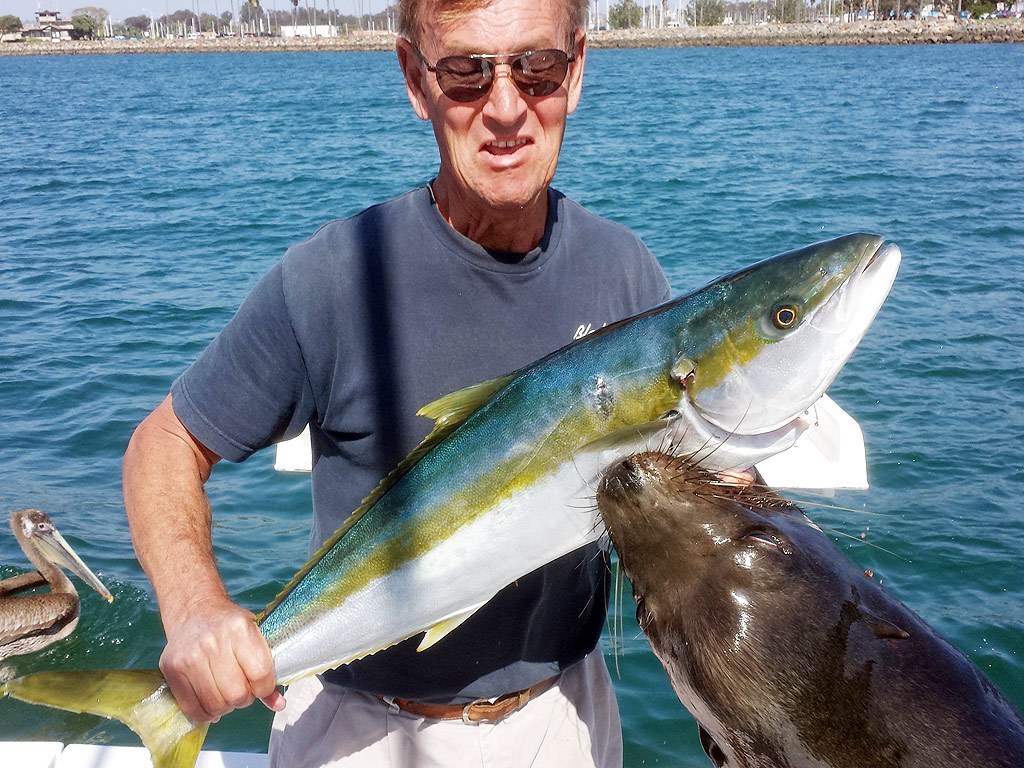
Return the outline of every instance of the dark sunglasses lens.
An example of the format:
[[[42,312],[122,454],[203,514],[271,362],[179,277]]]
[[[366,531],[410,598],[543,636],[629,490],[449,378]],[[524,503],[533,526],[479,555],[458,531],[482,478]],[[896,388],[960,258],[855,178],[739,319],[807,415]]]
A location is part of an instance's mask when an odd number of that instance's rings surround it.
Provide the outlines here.
[[[446,96],[456,102],[468,103],[480,99],[490,90],[494,76],[494,67],[488,59],[465,56],[451,56],[440,59],[435,66],[435,73],[439,87]],[[547,96],[557,90],[565,79],[568,69],[569,58],[565,52],[557,49],[550,49],[527,53],[513,59],[510,63],[514,82],[524,94],[535,97]]]
[[[437,82],[441,90],[448,98],[458,102],[472,102],[482,97],[490,88],[493,77],[493,68],[489,61],[463,56],[452,56],[440,59],[435,66]]]
[[[565,52],[557,49],[551,49],[532,52],[515,58],[511,63],[512,75],[516,84],[524,94],[536,97],[549,95],[559,88],[566,76],[568,69],[568,57]]]

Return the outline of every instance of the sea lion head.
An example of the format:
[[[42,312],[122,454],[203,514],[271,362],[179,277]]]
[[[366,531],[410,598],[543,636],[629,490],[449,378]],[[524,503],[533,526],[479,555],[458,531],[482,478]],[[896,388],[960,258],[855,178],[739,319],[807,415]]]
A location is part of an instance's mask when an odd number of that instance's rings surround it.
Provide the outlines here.
[[[673,609],[659,596],[663,595],[674,605],[687,605],[686,616],[676,617],[690,627],[695,619],[693,607],[715,614],[715,626],[730,625],[726,632],[734,639],[748,625],[751,607],[740,598],[794,602],[794,578],[809,567],[803,551],[825,537],[797,506],[773,493],[726,482],[698,466],[660,452],[647,452],[625,458],[606,472],[598,490],[598,506],[625,569],[646,602],[648,613],[662,612],[667,618]],[[656,585],[659,605],[651,605],[643,585]]]
[[[638,619],[669,676],[676,693],[701,725],[703,745],[716,766],[752,766],[747,756],[757,754],[764,765],[817,764],[808,749],[820,754],[843,746],[819,743],[835,734],[820,718],[836,707],[815,701],[821,692],[843,699],[844,713],[853,723],[870,698],[870,672],[846,666],[849,638],[864,629],[860,584],[869,592],[872,584],[852,563],[836,557],[834,544],[797,506],[771,492],[727,484],[702,468],[660,452],[631,455],[607,470],[598,490],[598,505],[625,572],[633,584]],[[808,762],[789,762],[802,752]]]

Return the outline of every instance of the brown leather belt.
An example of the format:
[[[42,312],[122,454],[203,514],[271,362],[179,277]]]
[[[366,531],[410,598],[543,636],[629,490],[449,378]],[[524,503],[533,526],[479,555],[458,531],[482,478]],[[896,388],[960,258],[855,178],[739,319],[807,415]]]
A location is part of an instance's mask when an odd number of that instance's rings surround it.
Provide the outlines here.
[[[539,695],[555,684],[558,678],[557,674],[524,690],[503,695],[492,701],[484,699],[464,704],[435,704],[397,698],[378,697],[387,703],[392,703],[400,709],[416,716],[432,719],[444,720],[461,719],[468,724],[485,722],[497,723],[524,706],[530,699]]]

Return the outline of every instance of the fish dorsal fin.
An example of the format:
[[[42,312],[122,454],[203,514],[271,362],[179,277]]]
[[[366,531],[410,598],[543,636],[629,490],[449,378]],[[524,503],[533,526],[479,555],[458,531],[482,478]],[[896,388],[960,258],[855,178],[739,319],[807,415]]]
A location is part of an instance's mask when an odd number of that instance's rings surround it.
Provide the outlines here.
[[[417,652],[423,651],[431,647],[467,620],[478,610],[485,604],[479,603],[462,612],[440,622],[427,630],[421,642],[417,648]]]
[[[414,449],[389,473],[310,558],[277,595],[257,616],[257,623],[261,623],[273,610],[279,606],[295,587],[321,559],[361,518],[383,496],[427,454],[457,428],[469,415],[473,413],[517,375],[513,374],[480,383],[449,394],[422,407],[416,414],[435,419],[434,428],[422,442]]]
[[[456,391],[442,397],[424,406],[416,414],[435,420],[435,431],[442,426],[461,424],[468,416],[484,404],[498,391],[508,384],[517,374],[511,374],[483,382]]]

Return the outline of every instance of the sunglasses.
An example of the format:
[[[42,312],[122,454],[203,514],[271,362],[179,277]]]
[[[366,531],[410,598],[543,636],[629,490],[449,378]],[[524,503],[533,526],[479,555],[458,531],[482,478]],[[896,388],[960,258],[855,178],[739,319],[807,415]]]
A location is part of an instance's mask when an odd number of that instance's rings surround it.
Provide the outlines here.
[[[487,54],[457,55],[441,58],[432,67],[420,51],[416,49],[427,70],[433,73],[442,92],[451,100],[463,103],[469,103],[484,97],[490,90],[494,82],[497,63],[506,63],[510,66],[512,80],[521,92],[532,97],[548,96],[560,87],[568,71],[569,63],[576,60],[576,55],[557,49],[549,49],[507,54]]]

